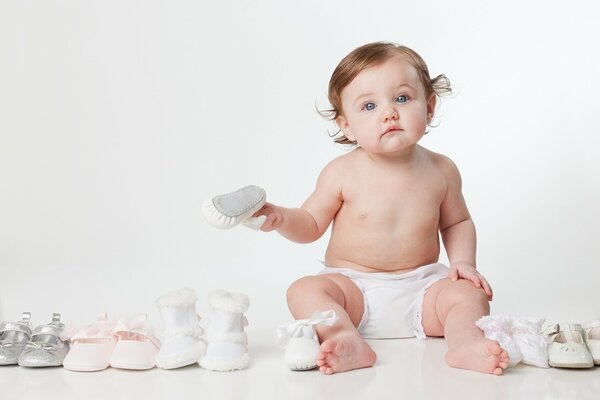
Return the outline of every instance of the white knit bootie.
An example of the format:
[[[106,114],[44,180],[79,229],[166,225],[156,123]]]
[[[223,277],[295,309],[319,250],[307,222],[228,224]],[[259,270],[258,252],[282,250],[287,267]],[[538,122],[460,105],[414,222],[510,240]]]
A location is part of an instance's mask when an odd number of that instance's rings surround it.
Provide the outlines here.
[[[197,299],[193,289],[184,288],[162,296],[156,301],[160,311],[164,329],[162,345],[156,357],[156,366],[165,369],[174,369],[195,363],[202,357],[206,349],[206,343],[201,339],[202,329],[199,325],[200,318],[196,311],[195,304]]]
[[[247,295],[240,293],[234,293],[223,290],[218,290],[211,293],[208,298],[208,303],[212,310],[211,319],[207,331],[207,338],[208,344],[205,356],[199,362],[200,366],[206,369],[216,371],[229,371],[245,369],[249,364],[247,341],[247,336],[243,329],[249,324],[243,314],[249,309],[249,300]]]
[[[284,358],[285,362],[291,370],[309,370],[317,367],[317,356],[320,350],[320,343],[315,328],[316,325],[321,325],[332,326],[337,322],[338,318],[334,310],[317,311],[312,314],[310,318],[306,319],[297,320],[291,323],[281,325],[277,329],[277,344],[285,350]]]

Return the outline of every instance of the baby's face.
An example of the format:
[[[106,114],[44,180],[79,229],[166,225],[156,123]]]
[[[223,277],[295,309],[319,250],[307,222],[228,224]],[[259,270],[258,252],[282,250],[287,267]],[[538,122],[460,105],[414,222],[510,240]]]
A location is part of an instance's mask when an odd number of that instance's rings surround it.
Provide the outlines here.
[[[414,67],[401,56],[394,56],[383,63],[363,70],[356,77],[341,93],[342,114],[336,121],[349,140],[354,140],[366,151],[373,154],[389,154],[398,152],[417,143],[424,134],[435,107],[435,95],[428,100],[425,95],[424,88]]]

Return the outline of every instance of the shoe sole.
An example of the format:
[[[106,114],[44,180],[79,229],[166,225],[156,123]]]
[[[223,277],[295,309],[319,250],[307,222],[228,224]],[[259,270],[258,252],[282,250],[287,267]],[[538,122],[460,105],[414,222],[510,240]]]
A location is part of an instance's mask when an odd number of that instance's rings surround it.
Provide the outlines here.
[[[564,368],[579,369],[583,369],[590,368],[594,367],[594,363],[572,363],[568,364],[558,363],[549,362],[549,365],[556,368]]]

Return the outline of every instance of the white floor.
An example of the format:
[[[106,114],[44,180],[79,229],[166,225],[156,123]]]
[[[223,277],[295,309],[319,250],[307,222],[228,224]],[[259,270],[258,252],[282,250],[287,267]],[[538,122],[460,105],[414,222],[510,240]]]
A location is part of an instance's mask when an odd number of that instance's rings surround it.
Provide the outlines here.
[[[282,351],[275,346],[273,331],[249,332],[251,365],[248,370],[226,373],[209,372],[195,365],[176,370],[130,371],[111,369],[93,373],[81,373],[69,371],[62,368],[34,369],[12,366],[0,367],[0,399],[131,399],[135,398],[152,399],[282,399],[286,400],[335,399],[461,399],[571,399],[583,400],[600,398],[600,366],[587,370],[542,369],[528,366],[518,366],[509,370],[501,377],[448,368],[442,359],[446,348],[444,340],[436,339],[420,342],[415,339],[369,341],[379,357],[375,367],[325,377],[317,371],[295,372],[287,370],[282,361]]]

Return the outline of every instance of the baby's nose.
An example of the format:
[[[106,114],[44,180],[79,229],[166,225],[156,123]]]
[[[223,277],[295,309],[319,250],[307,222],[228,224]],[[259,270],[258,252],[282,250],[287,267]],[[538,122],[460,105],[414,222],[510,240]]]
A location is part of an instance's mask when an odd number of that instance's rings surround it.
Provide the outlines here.
[[[391,107],[389,107],[384,110],[383,111],[382,116],[384,121],[386,122],[392,120],[397,120],[399,116],[395,108]]]

